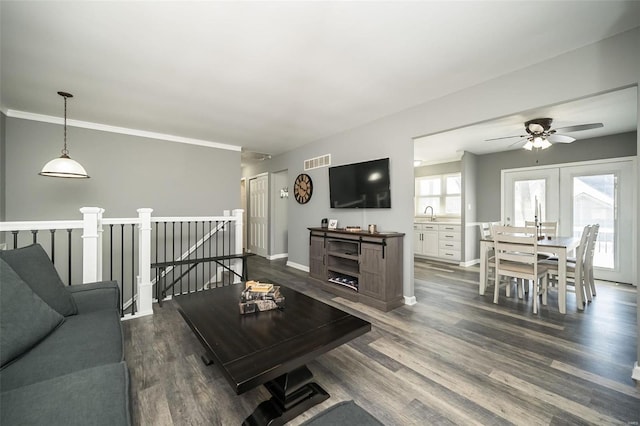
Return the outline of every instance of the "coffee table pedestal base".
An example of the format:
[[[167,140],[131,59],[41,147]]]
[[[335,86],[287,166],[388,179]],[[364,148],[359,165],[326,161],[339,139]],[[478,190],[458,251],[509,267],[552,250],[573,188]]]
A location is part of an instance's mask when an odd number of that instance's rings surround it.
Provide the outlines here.
[[[304,366],[264,384],[268,391],[272,394],[272,398],[259,404],[252,414],[243,422],[243,426],[261,426],[265,425],[272,426],[283,425],[305,411],[329,398],[329,394],[316,383],[309,381],[314,377],[305,365]]]

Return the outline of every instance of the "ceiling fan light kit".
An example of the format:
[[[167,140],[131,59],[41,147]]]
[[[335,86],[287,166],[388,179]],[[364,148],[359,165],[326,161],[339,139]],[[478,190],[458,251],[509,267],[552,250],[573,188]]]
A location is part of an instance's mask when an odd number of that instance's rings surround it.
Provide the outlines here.
[[[58,94],[64,98],[64,143],[61,156],[46,163],[39,174],[39,175],[48,177],[71,178],[78,178],[85,179],[89,177],[86,171],[82,165],[68,156],[69,152],[67,148],[67,99],[73,97],[72,94],[64,92],[58,92]]]

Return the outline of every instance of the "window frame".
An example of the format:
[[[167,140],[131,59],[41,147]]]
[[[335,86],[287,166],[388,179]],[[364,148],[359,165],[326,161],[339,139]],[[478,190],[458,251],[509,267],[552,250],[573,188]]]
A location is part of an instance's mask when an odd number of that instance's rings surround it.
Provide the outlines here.
[[[452,173],[447,173],[432,175],[415,177],[414,194],[414,215],[417,217],[426,217],[431,216],[426,214],[422,211],[418,211],[421,199],[430,198],[439,198],[438,214],[434,212],[434,216],[450,218],[461,218],[462,214],[462,205],[458,214],[444,213],[439,213],[445,211],[447,197],[456,196],[460,197],[460,201],[462,201],[462,181],[461,172],[456,172]],[[440,183],[440,193],[436,195],[420,195],[419,190],[420,182],[427,179],[431,180],[435,179],[439,179]],[[447,178],[451,177],[455,177],[459,178],[461,183],[459,192],[447,192]]]

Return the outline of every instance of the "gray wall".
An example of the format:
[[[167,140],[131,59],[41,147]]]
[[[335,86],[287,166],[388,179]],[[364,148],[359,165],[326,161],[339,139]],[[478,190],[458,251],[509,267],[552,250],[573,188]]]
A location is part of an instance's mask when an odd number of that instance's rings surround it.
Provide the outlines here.
[[[638,84],[640,73],[640,58],[637,54],[640,29],[633,30],[500,77],[457,92],[351,130],[310,143],[243,172],[245,177],[263,171],[289,170],[290,182],[303,168],[303,160],[330,153],[334,165],[385,157],[390,157],[392,202],[392,208],[382,211],[366,210],[350,212],[337,212],[329,208],[326,168],[308,172],[314,181],[314,196],[308,204],[301,206],[289,198],[289,260],[302,265],[308,265],[308,236],[305,227],[318,225],[323,217],[338,218],[341,224],[364,225],[375,222],[383,230],[394,230],[406,233],[404,244],[403,287],[405,297],[413,297],[412,223],[413,219],[413,139],[419,135],[432,134],[548,105],[562,103],[587,96]],[[492,215],[493,209],[487,207],[490,201],[478,199],[478,220],[484,220],[484,214]],[[482,174],[478,163],[478,175]]]
[[[478,199],[477,220],[481,222],[500,221],[501,197],[500,199],[501,170],[506,169],[567,163],[592,160],[630,156],[635,156],[637,152],[637,139],[635,131],[627,133],[592,139],[578,140],[570,144],[556,144],[546,150],[527,152],[521,149],[477,156],[477,177]]]
[[[422,166],[414,168],[414,173],[415,177],[429,176],[434,175],[453,173],[462,172],[462,161],[455,161],[452,162],[437,164]]]
[[[6,130],[6,117],[4,113],[0,113],[0,221],[4,221],[6,214],[5,200],[6,196],[6,190],[5,186],[6,176]],[[0,243],[5,242],[2,238],[4,237],[0,236]]]
[[[270,206],[271,211],[270,232],[270,239],[269,256],[286,254],[288,250],[288,198],[280,198],[280,189],[288,187],[290,191],[290,197],[293,197],[293,188],[289,183],[288,172],[285,170],[272,174],[270,182],[271,182],[270,197],[271,201]]]
[[[462,161],[462,234],[462,240],[464,243],[462,249],[462,262],[468,262],[479,258],[479,228],[477,224],[477,203],[478,195],[477,170],[478,156],[469,152],[465,152]]]
[[[67,128],[70,156],[84,166],[91,178],[79,180],[41,177],[38,173],[46,162],[60,155],[63,142],[63,127],[59,125],[13,118],[6,118],[6,178],[2,186],[6,193],[6,221],[21,220],[68,219],[80,218],[79,208],[86,206],[98,206],[106,209],[105,217],[137,217],[136,208],[149,207],[154,209],[153,216],[183,216],[222,215],[224,209],[240,208],[240,152],[71,127]]]

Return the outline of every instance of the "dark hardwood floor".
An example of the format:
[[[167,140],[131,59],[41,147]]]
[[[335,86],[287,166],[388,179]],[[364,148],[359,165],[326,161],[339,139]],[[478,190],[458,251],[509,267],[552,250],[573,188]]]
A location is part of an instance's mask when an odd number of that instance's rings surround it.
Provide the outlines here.
[[[270,262],[257,256],[249,259],[250,279],[270,278],[366,319],[373,323],[371,332],[318,358],[308,365],[318,383],[330,393],[331,398],[290,422],[296,425],[318,412],[340,401],[352,399],[387,425],[503,425],[637,425],[640,421],[640,388],[630,377],[636,354],[636,290],[631,286],[597,282],[598,295],[583,313],[576,310],[574,293],[567,294],[567,315],[558,314],[554,288],[539,315],[532,315],[532,300],[501,296],[499,305],[493,304],[493,287],[483,296],[478,295],[478,267],[466,268],[426,261],[415,261],[415,294],[419,304],[399,308],[387,313],[336,297],[309,284],[308,274],[284,266],[284,260]],[[155,315],[124,322],[126,359],[130,369],[134,423],[138,425],[239,425],[268,394],[262,386],[237,397],[215,365],[205,366],[201,360],[202,347],[170,302],[161,308],[154,304]]]

